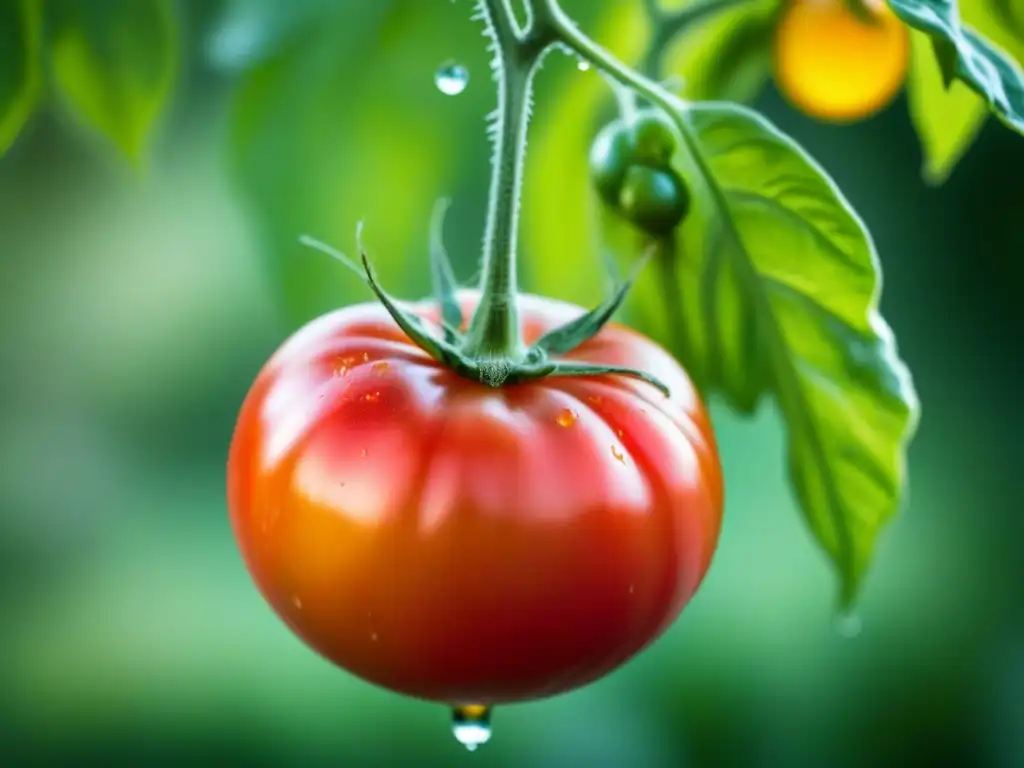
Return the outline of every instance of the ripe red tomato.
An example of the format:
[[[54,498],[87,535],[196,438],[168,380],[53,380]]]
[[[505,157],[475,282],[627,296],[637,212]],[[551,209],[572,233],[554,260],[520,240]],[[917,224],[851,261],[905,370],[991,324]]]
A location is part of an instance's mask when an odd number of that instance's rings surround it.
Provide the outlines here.
[[[281,618],[311,647],[350,673],[394,691],[447,704],[494,704],[556,695],[597,679],[632,657],[669,626],[694,593],[709,567],[719,534],[723,499],[721,468],[708,417],[690,379],[666,351],[629,328],[612,324],[566,357],[593,363],[635,367],[660,378],[672,390],[670,399],[645,382],[622,376],[550,378],[495,389],[456,375],[412,344],[377,303],[339,309],[308,324],[285,343],[261,371],[242,408],[230,452],[228,497],[231,521],[246,563],[261,592]],[[519,296],[526,343],[582,312],[578,307],[529,296]],[[478,293],[459,294],[467,317],[478,301]],[[438,315],[432,303],[414,307],[431,324]]]

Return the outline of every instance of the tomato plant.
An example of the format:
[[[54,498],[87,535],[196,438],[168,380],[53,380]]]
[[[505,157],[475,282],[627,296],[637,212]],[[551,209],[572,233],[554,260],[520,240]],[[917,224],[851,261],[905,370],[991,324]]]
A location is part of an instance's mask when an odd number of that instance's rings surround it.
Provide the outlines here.
[[[556,0],[526,0],[522,22],[508,0],[479,0],[474,4],[490,38],[498,97],[480,284],[461,290],[435,224],[429,263],[435,295],[418,303],[399,302],[385,291],[357,234],[361,264],[308,237],[305,242],[340,259],[377,299],[337,310],[333,287],[281,252],[282,294],[291,302],[297,285],[318,284],[329,299],[267,362],[242,405],[228,459],[228,508],[242,556],[265,600],[300,638],[335,664],[382,687],[454,707],[455,732],[470,748],[486,740],[490,706],[566,692],[609,673],[658,637],[694,595],[713,560],[727,495],[705,401],[713,397],[738,413],[751,414],[770,399],[785,421],[788,470],[796,506],[838,576],[838,609],[854,608],[880,536],[904,500],[906,454],[920,415],[915,387],[880,310],[881,263],[868,229],[833,180],[798,144],[748,105],[770,76],[789,102],[812,118],[845,123],[881,111],[905,85],[929,180],[942,180],[990,111],[1011,129],[1024,133],[1024,80],[1018,62],[1024,36],[985,19],[1014,16],[1003,0],[965,0],[962,9],[949,0],[701,0],[668,10],[655,0],[635,0],[653,30],[634,67],[594,41]],[[79,120],[139,162],[174,79],[177,32],[169,0],[19,1],[0,5],[0,151],[12,145],[51,89]],[[307,75],[353,49],[392,10],[389,2],[365,4],[360,24],[316,24],[341,6],[312,2],[264,5],[282,39],[261,38],[243,72],[232,128],[239,152],[266,164],[243,181],[257,210],[282,214],[289,243],[296,227],[336,226],[338,211],[369,199],[362,177],[310,206],[300,194],[333,131],[307,129],[310,114],[340,101],[346,127],[362,118],[343,98],[306,88]],[[573,119],[570,146],[551,141],[548,157],[590,168],[590,189],[575,176],[542,169],[558,205],[537,205],[531,246],[518,246],[531,97],[540,62],[559,49],[610,84],[603,106],[619,106],[601,129]],[[594,241],[606,252],[615,288],[593,309],[519,292],[518,262],[565,290],[607,283]],[[434,193],[423,180],[444,167],[430,151],[394,161],[387,178]],[[383,97],[399,69],[366,67],[378,130],[404,134]],[[409,229],[387,188],[370,204],[386,235]],[[282,152],[266,152],[261,130],[281,120],[294,140]],[[463,93],[466,68],[448,65],[443,93]],[[472,149],[459,147],[447,159],[474,168]],[[407,4],[417,30],[427,4]]]

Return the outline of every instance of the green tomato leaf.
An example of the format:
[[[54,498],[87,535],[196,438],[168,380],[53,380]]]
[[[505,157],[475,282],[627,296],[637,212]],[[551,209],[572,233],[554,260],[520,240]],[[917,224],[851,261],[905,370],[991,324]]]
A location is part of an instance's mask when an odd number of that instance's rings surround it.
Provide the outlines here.
[[[10,0],[0,4],[0,157],[10,148],[33,112],[39,97],[41,81],[41,39],[42,17],[41,0]]]
[[[932,40],[922,33],[913,30],[911,34],[911,60],[908,84],[908,104],[912,121],[921,143],[924,156],[922,174],[927,183],[937,185],[944,182],[967,149],[973,142],[990,113],[983,98],[958,80],[947,86],[933,50]]]
[[[870,236],[833,182],[799,147],[761,116],[737,105],[711,103],[687,107],[680,102],[673,116],[687,150],[678,154],[688,158],[680,170],[693,184],[695,208],[683,228],[660,256],[661,268],[637,294],[638,303],[658,303],[677,316],[668,337],[675,336],[676,353],[706,394],[722,394],[735,409],[751,413],[764,395],[773,395],[787,423],[790,477],[806,521],[840,572],[842,607],[849,608],[857,595],[878,535],[898,509],[904,484],[905,451],[917,425],[918,403],[909,372],[899,358],[892,333],[878,312],[880,267]]]
[[[770,75],[772,38],[776,17],[781,5],[777,0],[752,0],[732,9],[721,12],[688,30],[668,50],[664,64],[664,75],[674,75],[682,78],[681,94],[687,99],[750,102],[759,94]],[[702,0],[691,0],[691,4]]]
[[[907,84],[908,102],[912,122],[921,141],[924,159],[922,171],[926,183],[942,184],[976,137],[987,119],[989,112],[987,101],[975,91],[956,78],[957,49],[947,41],[940,40],[918,31],[911,30],[911,61]],[[991,0],[961,0],[958,7],[964,23],[1000,47],[1019,63],[1024,53],[1024,44],[1017,40]]]
[[[134,163],[142,162],[147,140],[171,94],[178,70],[178,29],[172,0],[53,0],[50,42],[50,58],[54,82],[76,117],[84,124],[107,138]]]
[[[963,82],[985,99],[994,113],[1008,126],[1024,134],[1024,73],[1013,59],[968,25],[962,24],[955,0],[889,0],[890,7],[908,25],[929,35],[935,40],[935,52],[943,75],[947,82],[955,78]]]

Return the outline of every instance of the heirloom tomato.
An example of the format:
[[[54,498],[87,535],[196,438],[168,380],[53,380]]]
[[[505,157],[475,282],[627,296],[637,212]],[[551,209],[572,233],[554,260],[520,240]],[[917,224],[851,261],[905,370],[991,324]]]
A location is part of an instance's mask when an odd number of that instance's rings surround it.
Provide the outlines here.
[[[709,567],[720,531],[723,497],[721,469],[709,420],[692,382],[674,359],[655,343],[622,325],[610,324],[562,358],[639,369],[668,385],[670,397],[646,381],[619,375],[567,376],[492,386],[461,376],[414,345],[379,303],[346,307],[311,322],[286,341],[260,372],[242,407],[229,455],[229,513],[245,563],[265,599],[296,634],[328,660],[366,680],[403,694],[453,705],[488,705],[544,697],[573,689],[612,671],[658,637],[691,598]],[[584,312],[570,305],[521,294],[517,299],[526,344]],[[440,336],[436,302],[406,305]],[[478,293],[457,295],[466,316],[476,307]]]

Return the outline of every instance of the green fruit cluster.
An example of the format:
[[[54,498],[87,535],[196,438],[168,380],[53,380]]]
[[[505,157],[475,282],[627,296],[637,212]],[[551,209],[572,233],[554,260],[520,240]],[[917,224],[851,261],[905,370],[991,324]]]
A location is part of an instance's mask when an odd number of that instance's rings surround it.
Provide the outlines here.
[[[682,223],[690,209],[690,193],[680,174],[673,168],[670,161],[677,147],[675,132],[667,119],[654,112],[644,112],[631,121],[616,120],[603,128],[592,145],[589,160],[592,177],[597,191],[603,201],[640,229],[654,236],[666,235]]]

